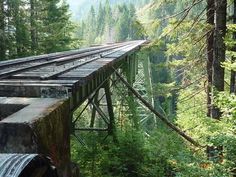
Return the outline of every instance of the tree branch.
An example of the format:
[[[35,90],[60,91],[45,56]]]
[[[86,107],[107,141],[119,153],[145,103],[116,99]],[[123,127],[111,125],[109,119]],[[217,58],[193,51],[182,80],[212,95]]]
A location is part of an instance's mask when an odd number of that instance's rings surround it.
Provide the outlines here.
[[[153,106],[150,104],[144,99],[142,97],[125,79],[113,68],[115,73],[117,76],[124,84],[139,100],[152,112],[166,125],[173,130],[182,137],[193,145],[199,147],[205,147],[201,145],[191,137],[184,132],[172,123],[164,116],[155,110]]]

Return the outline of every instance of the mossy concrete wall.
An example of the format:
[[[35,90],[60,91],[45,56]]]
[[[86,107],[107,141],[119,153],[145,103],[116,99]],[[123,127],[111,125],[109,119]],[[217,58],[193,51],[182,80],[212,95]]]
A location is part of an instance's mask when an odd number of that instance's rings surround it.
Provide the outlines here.
[[[26,105],[24,108],[16,112],[0,121],[0,153],[37,153],[46,155],[50,157],[58,170],[58,174],[62,177],[70,177],[70,134],[69,130],[70,122],[70,113],[69,104],[68,100],[59,99],[55,99],[25,98],[0,98],[0,104],[8,103],[9,105],[14,104],[19,104]]]

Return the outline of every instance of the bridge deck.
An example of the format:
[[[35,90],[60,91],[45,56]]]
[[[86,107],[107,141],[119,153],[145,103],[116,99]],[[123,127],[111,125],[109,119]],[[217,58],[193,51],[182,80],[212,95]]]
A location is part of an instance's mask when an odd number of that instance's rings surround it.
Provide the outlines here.
[[[95,90],[105,79],[111,75],[112,71],[112,67],[119,67],[120,63],[133,53],[140,48],[140,46],[147,41],[133,41],[129,42],[117,43],[71,51],[38,56],[34,57],[30,57],[6,61],[0,62],[0,96],[35,97],[67,97],[72,94],[75,97],[72,104],[77,105],[81,104],[85,98]]]

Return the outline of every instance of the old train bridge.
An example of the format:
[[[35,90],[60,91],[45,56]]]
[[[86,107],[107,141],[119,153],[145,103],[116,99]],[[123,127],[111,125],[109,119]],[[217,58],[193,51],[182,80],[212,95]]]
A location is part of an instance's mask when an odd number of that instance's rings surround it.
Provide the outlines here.
[[[5,61],[0,62],[0,166],[0,176],[36,176],[36,174],[51,174],[47,176],[57,176],[51,165],[55,165],[57,172],[60,176],[66,177],[71,176],[70,163],[70,134],[74,134],[78,130],[108,131],[109,136],[113,134],[114,122],[114,114],[112,104],[110,86],[115,83],[110,83],[110,79],[115,71],[122,72],[126,67],[126,74],[128,81],[134,80],[136,75],[138,66],[135,54],[146,41],[129,41],[131,42],[114,43],[65,52],[36,56]],[[88,104],[93,104],[93,111],[89,127],[76,127],[77,118],[72,120],[73,113],[86,99]],[[108,116],[104,115],[103,110],[96,104],[99,90],[102,90],[107,104]],[[98,129],[94,128],[95,111],[101,114],[107,125],[106,129]],[[50,157],[52,163],[46,157]]]

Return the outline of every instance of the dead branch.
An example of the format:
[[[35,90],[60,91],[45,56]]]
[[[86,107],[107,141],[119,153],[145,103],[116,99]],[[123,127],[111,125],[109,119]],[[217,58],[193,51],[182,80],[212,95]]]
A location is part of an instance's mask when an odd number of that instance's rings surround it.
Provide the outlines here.
[[[191,137],[184,132],[179,128],[172,123],[164,116],[154,109],[155,108],[144,99],[142,97],[125,79],[113,68],[115,73],[123,83],[141,102],[152,112],[165,124],[170,128],[173,130],[182,137],[193,145],[199,147],[205,147],[201,145]]]

